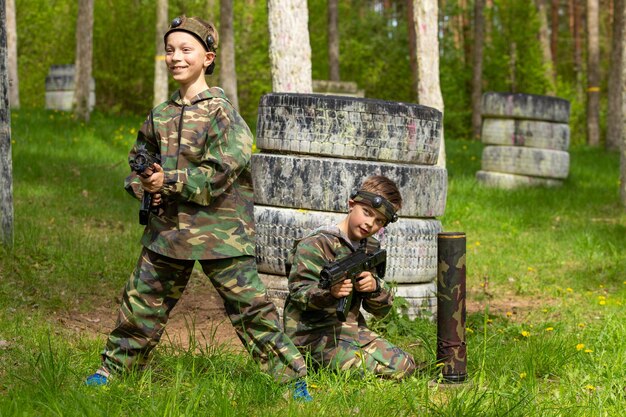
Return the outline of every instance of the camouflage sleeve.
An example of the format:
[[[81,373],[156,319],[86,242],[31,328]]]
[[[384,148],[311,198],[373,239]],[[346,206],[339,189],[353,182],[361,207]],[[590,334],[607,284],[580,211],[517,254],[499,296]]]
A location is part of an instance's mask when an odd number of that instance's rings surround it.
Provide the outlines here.
[[[129,153],[128,158],[129,168],[134,159],[137,152],[137,147],[141,144],[145,144],[148,150],[157,154],[159,153],[159,147],[152,133],[151,118],[147,117],[139,131],[135,143]],[[143,196],[143,189],[140,181],[136,173],[131,170],[130,174],[125,178],[124,187],[129,194],[134,197],[141,200]]]
[[[248,165],[251,158],[252,144],[253,140],[251,132],[243,119],[225,100],[223,105],[217,106],[216,111],[208,125],[206,146],[201,157],[201,161],[197,167],[175,170],[165,171],[163,193],[164,195],[206,206],[210,204],[212,199],[220,195],[232,185]]]
[[[290,301],[298,308],[303,311],[310,310],[321,310],[336,305],[337,301],[331,294],[329,290],[323,290],[318,287],[320,271],[326,263],[331,262],[336,258],[327,239],[318,235],[310,238],[303,239],[297,246],[293,255],[291,271],[289,277],[288,282]]]
[[[393,294],[384,283],[383,288],[381,292],[378,296],[370,298],[363,298],[362,305],[363,309],[378,318],[381,318],[387,315],[390,310],[391,310],[393,302]]]

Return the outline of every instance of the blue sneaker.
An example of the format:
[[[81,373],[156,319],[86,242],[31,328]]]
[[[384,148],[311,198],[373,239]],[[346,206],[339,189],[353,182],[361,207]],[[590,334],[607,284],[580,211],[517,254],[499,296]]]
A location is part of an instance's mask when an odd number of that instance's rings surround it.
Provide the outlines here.
[[[85,382],[85,385],[92,386],[102,386],[107,384],[108,383],[108,379],[110,374],[105,370],[101,368],[102,369],[99,369],[93,374],[88,377]]]
[[[309,393],[308,390],[306,381],[304,379],[300,379],[295,382],[294,386],[293,399],[299,402],[311,402],[313,399]]]

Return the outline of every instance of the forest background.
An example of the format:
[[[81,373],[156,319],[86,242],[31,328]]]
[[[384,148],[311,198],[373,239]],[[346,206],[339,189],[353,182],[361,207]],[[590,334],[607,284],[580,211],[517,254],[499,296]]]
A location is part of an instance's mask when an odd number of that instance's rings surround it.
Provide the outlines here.
[[[552,94],[571,101],[571,144],[586,143],[587,52],[586,47],[586,2],[579,0],[487,0],[484,5],[484,48],[482,64],[482,91],[508,91],[532,94]],[[96,0],[94,4],[93,55],[93,76],[96,82],[96,109],[105,113],[144,115],[152,106],[155,53],[156,16],[154,0]],[[410,2],[403,0],[339,0],[340,71],[343,80],[356,82],[367,97],[406,102],[417,102],[410,62],[408,11]],[[45,99],[45,80],[51,65],[73,64],[75,60],[77,2],[72,0],[16,0],[20,103],[24,108],[43,107]],[[440,79],[445,108],[444,126],[447,138],[460,139],[477,138],[472,132],[472,93],[474,0],[439,0]],[[264,0],[233,1],[238,100],[241,113],[253,129],[256,123],[257,108],[260,96],[273,90],[270,69],[267,4]],[[313,79],[329,79],[329,65],[326,0],[308,0]],[[605,137],[606,94],[610,60],[614,0],[599,0],[599,61],[601,138]],[[205,16],[219,25],[220,2],[216,0],[170,0],[169,5],[170,18],[179,14]],[[209,81],[211,85],[219,85],[219,54],[215,74]],[[549,24],[550,38],[539,35]],[[546,48],[550,48],[551,62],[546,61]]]

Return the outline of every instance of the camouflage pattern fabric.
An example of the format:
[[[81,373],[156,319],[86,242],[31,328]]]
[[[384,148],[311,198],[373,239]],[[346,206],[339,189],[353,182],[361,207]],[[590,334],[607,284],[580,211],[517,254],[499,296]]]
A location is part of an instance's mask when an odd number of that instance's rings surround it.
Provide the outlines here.
[[[394,346],[374,332],[368,329],[364,318],[360,311],[361,308],[377,317],[384,317],[392,307],[393,296],[384,283],[379,295],[355,293],[345,322],[338,321],[336,314],[337,300],[326,290],[318,288],[320,271],[325,264],[344,257],[357,249],[336,227],[327,227],[319,229],[296,243],[290,254],[289,293],[284,310],[284,323],[285,331],[302,352],[309,352],[313,359],[320,364],[344,370],[351,368],[365,369],[376,374],[399,377],[409,375],[415,370],[415,363],[411,355]],[[367,243],[368,251],[379,246],[379,242],[371,236]]]
[[[162,191],[164,203],[157,216],[151,215],[142,238],[142,244],[152,251],[175,259],[216,259],[255,254],[252,180],[249,167],[253,137],[246,123],[234,109],[220,88],[214,87],[200,93],[188,104],[183,103],[178,91],[167,101],[152,110],[153,123],[147,118],[138,134],[136,142],[129,155],[129,161],[133,161],[139,145],[144,145],[150,152],[160,154],[164,173],[164,186]],[[140,200],[143,193],[140,182],[135,173],[131,173],[125,183],[126,190]]]
[[[193,269],[194,261],[168,258],[144,248],[135,269],[122,293],[122,301],[115,329],[110,333],[102,355],[105,367],[110,371],[121,372],[127,369],[144,367],[151,350],[159,343],[170,313],[182,295]],[[264,370],[281,383],[306,375],[306,366],[301,354],[286,335],[281,330],[277,311],[274,305],[267,300],[265,289],[258,276],[255,259],[248,256],[236,258],[200,261],[202,268],[222,298],[229,317],[240,339]]]

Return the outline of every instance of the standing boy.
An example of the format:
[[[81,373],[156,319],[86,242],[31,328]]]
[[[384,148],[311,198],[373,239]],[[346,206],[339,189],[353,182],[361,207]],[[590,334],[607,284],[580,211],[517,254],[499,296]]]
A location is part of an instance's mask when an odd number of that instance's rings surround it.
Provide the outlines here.
[[[302,352],[308,352],[316,364],[339,370],[364,370],[383,377],[400,378],[411,375],[416,367],[412,356],[392,344],[367,328],[364,318],[360,311],[361,307],[378,317],[383,317],[392,307],[393,298],[382,279],[368,270],[358,276],[354,287],[349,278],[327,289],[319,289],[321,269],[327,264],[343,258],[361,247],[366,247],[368,253],[379,248],[380,244],[373,236],[383,227],[397,219],[396,213],[401,207],[402,202],[400,194],[394,182],[383,176],[374,176],[366,179],[359,190],[352,194],[348,202],[350,212],[338,225],[319,228],[298,242],[290,254],[289,292],[284,311],[285,330]],[[354,292],[345,323],[339,320],[336,313],[339,299],[346,296]]]
[[[283,382],[297,379],[295,397],[310,399],[304,379],[306,368],[303,358],[291,341],[281,330],[276,307],[267,301],[265,289],[258,276],[255,259],[255,253],[252,185],[249,166],[253,139],[249,128],[219,87],[209,88],[204,75],[213,73],[218,42],[218,34],[213,24],[194,17],[181,16],[174,19],[164,37],[167,68],[179,87],[169,100],[154,108],[140,130],[128,159],[132,166],[140,149],[160,156],[160,163],[155,163],[142,175],[131,174],[126,181],[126,190],[138,199],[146,192],[153,194],[153,205],[159,212],[150,215],[141,241],[143,246],[137,265],[124,290],[116,327],[109,335],[102,357],[102,367],[86,381],[91,385],[105,384],[111,373],[143,366],[150,352],[159,342],[170,313],[182,295],[197,260],[222,298],[228,315],[240,339],[256,360],[277,380]]]

